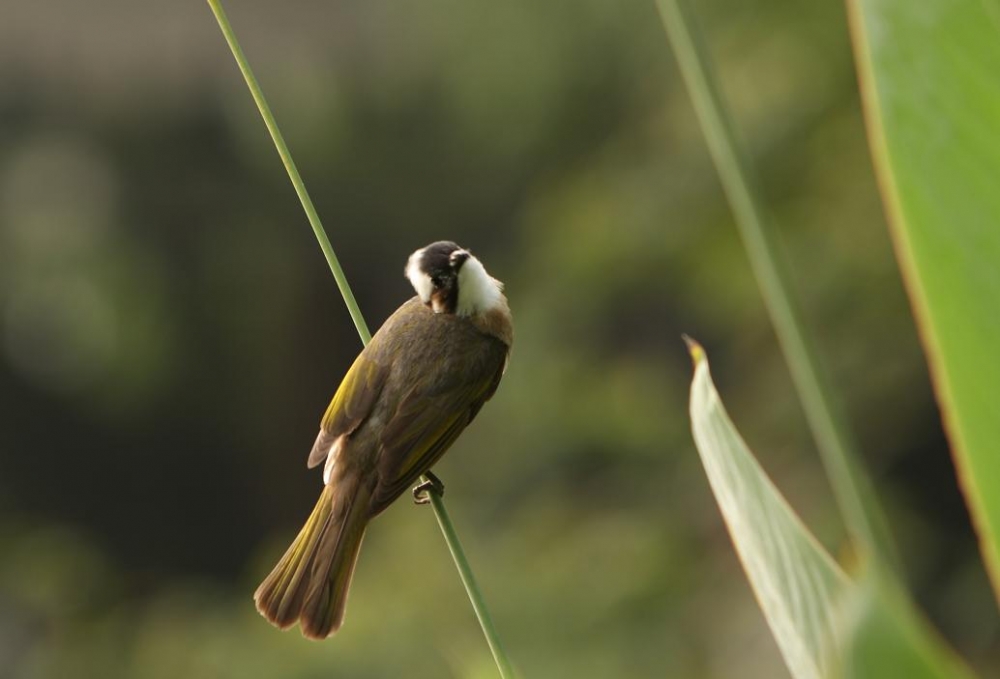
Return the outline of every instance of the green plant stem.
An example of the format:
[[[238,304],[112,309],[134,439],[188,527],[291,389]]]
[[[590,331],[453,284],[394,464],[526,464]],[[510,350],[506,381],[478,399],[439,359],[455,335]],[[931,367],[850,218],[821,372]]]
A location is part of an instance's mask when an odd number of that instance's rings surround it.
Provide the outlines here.
[[[367,345],[371,339],[371,335],[351,289],[270,109],[245,57],[219,0],[207,0],[210,7],[241,71],[294,187],[351,315],[363,344]],[[503,650],[486,605],[446,508],[440,495],[430,491],[431,503],[441,530],[502,678],[509,679],[513,677],[510,662]]]
[[[891,538],[868,477],[862,472],[855,445],[822,371],[790,292],[792,286],[772,230],[769,226],[748,162],[741,152],[732,122],[723,101],[712,64],[690,11],[683,0],[657,0],[659,11],[742,238],[753,270],[772,320],[837,501],[851,534],[876,561],[894,568],[898,563]]]
[[[439,525],[447,543],[480,624],[483,630],[502,679],[510,679],[515,676],[509,661],[501,645],[490,615],[468,562],[449,516],[444,507],[441,495],[435,489],[429,489],[427,493],[434,508]]]
[[[313,204],[260,87],[244,55],[219,0],[207,0],[252,95],[304,210],[345,302],[362,341],[365,345],[371,340],[371,335],[348,282]]]

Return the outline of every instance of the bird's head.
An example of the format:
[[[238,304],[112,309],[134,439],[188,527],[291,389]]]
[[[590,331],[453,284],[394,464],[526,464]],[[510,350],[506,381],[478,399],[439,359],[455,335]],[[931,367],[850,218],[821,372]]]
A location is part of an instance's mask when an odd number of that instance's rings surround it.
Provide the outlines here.
[[[450,241],[439,241],[416,251],[409,257],[404,273],[410,281],[422,302],[436,313],[449,313],[461,316],[472,316],[484,314],[504,304],[503,284],[489,275],[480,261],[467,250]]]

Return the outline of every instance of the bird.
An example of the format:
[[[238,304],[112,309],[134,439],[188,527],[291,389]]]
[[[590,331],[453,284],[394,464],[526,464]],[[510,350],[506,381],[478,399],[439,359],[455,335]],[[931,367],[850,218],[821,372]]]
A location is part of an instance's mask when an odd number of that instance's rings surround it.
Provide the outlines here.
[[[452,241],[439,241],[412,252],[403,271],[416,293],[389,317],[354,361],[328,406],[307,462],[309,469],[323,464],[323,490],[310,516],[286,552],[253,595],[257,610],[272,624],[284,630],[298,623],[304,637],[320,641],[339,631],[343,622],[350,585],[365,531],[369,523],[431,468],[495,393],[507,366],[513,339],[512,317],[502,283],[489,275],[478,258]]]

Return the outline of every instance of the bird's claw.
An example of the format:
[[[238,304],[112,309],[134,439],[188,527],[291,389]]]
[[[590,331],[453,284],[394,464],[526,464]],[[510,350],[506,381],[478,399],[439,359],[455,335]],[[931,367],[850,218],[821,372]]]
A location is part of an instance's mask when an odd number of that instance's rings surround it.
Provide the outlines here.
[[[428,504],[431,500],[430,496],[431,492],[439,497],[443,496],[445,488],[443,482],[435,475],[429,471],[425,473],[426,480],[422,482],[413,488],[413,492],[414,503],[418,505]]]

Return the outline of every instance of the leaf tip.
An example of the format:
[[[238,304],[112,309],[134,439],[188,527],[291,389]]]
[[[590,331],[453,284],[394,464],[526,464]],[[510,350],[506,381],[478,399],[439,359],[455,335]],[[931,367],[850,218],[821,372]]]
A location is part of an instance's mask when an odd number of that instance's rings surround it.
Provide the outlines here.
[[[696,367],[701,363],[706,360],[706,355],[702,346],[695,340],[686,334],[682,334],[682,338],[686,344],[694,366]]]

